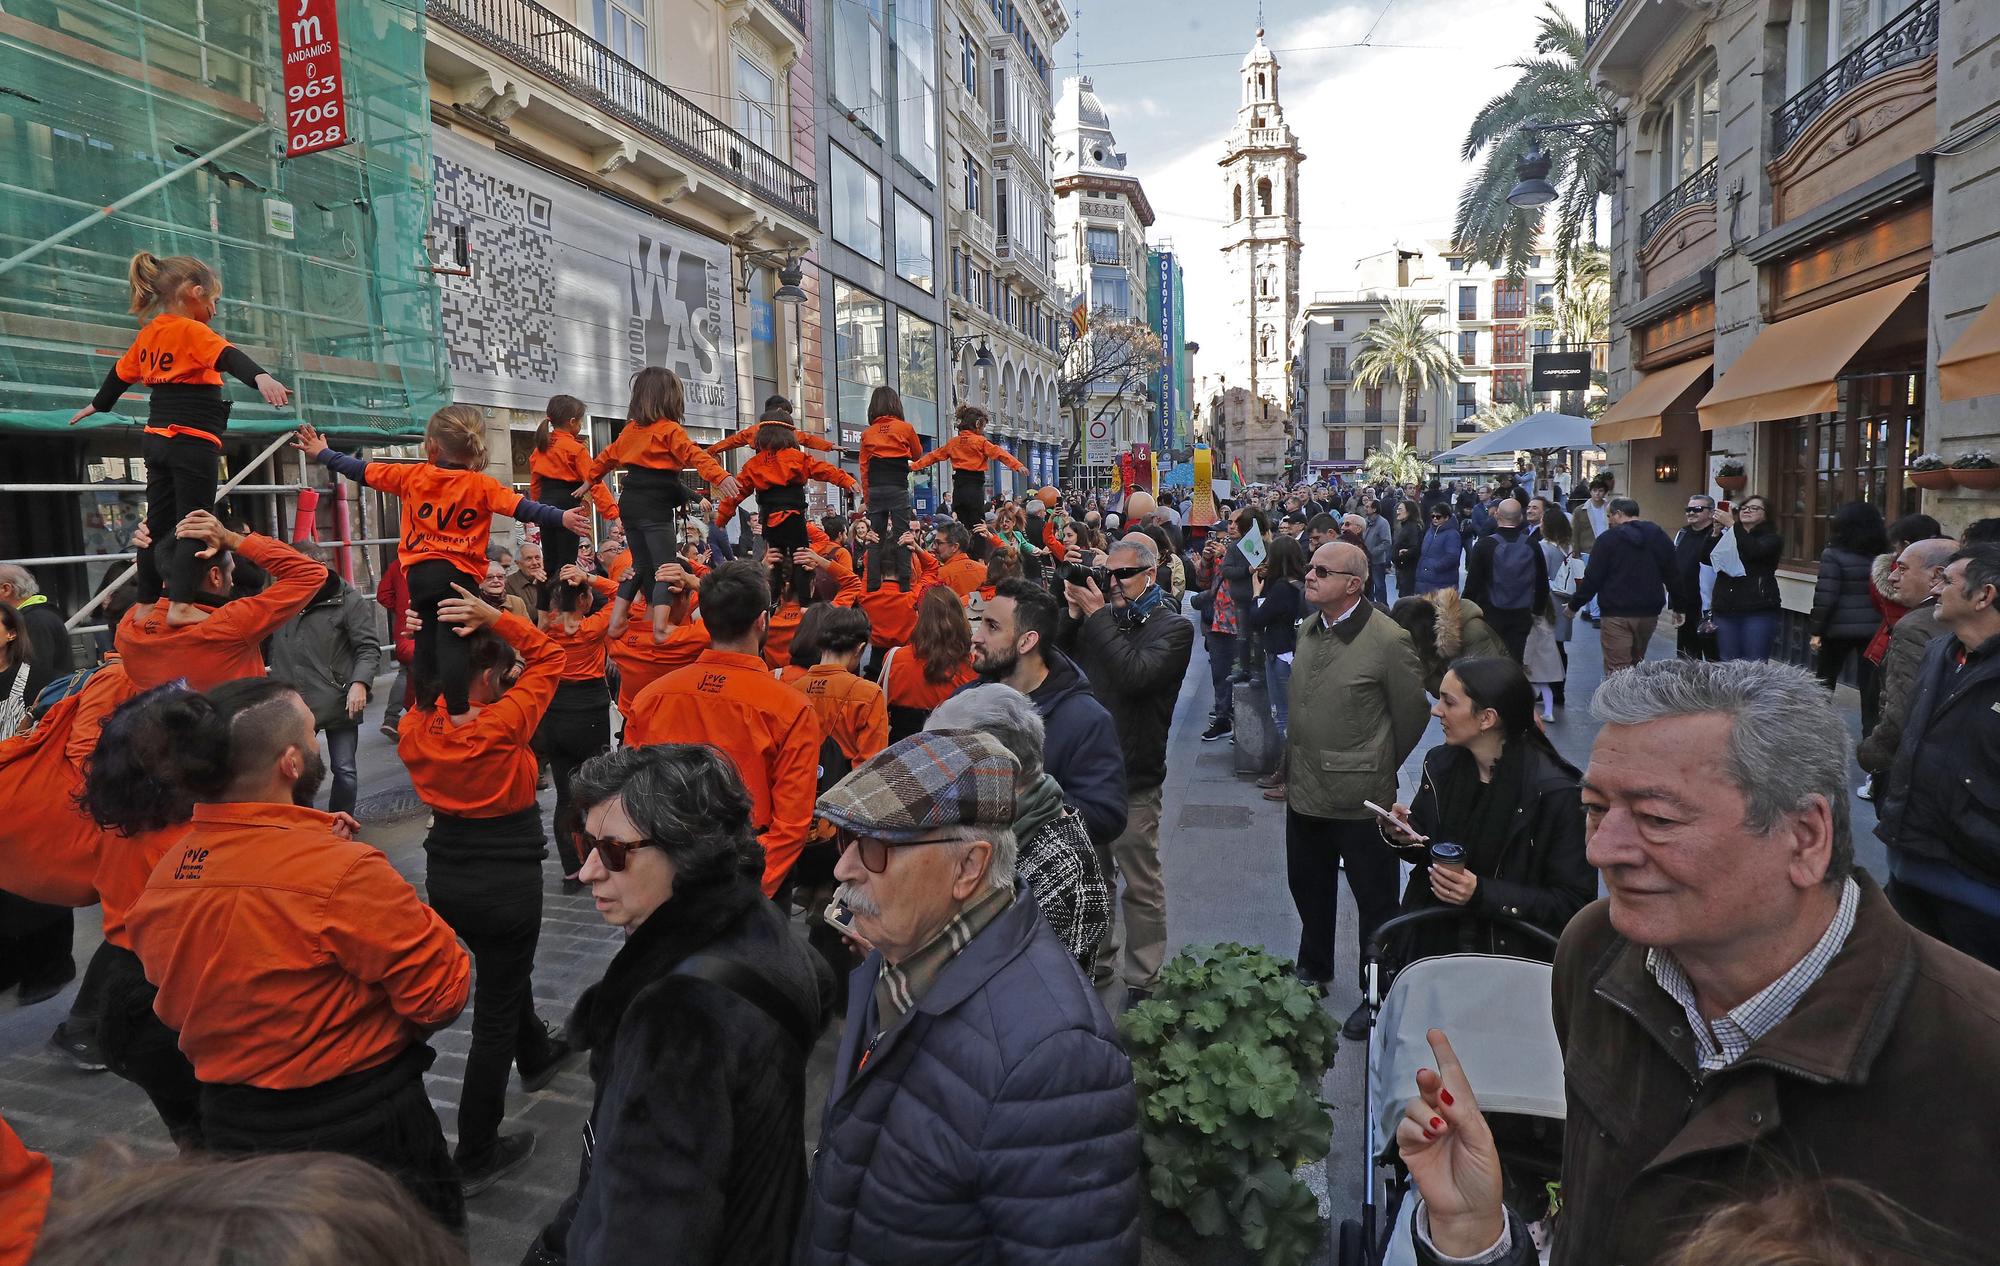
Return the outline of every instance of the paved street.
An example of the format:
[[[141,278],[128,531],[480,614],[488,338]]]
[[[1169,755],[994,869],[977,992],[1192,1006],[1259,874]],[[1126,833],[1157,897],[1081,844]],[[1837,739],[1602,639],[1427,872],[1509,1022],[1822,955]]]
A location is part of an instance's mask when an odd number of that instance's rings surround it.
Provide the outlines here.
[[[1231,744],[1198,740],[1210,701],[1206,667],[1199,650],[1179,698],[1171,744],[1162,833],[1172,950],[1184,944],[1230,940],[1269,946],[1288,957],[1296,948],[1298,926],[1285,885],[1281,805],[1264,800],[1249,778],[1234,773]],[[8,999],[0,1011],[0,1111],[30,1145],[54,1155],[59,1165],[82,1158],[101,1142],[119,1140],[145,1155],[165,1156],[172,1149],[139,1090],[107,1074],[79,1074],[46,1047],[45,1040],[73,996],[73,986],[56,1000],[25,1011]],[[533,1127],[541,1135],[536,1155],[525,1170],[470,1203],[474,1260],[482,1266],[511,1264],[573,1183],[591,1087],[580,1063],[539,1095],[510,1097],[511,1121]],[[617,934],[600,923],[587,896],[563,896],[552,858],[534,989],[544,1018],[559,1022],[617,949]],[[424,817],[411,796],[389,742],[371,727],[363,731],[361,781],[366,836],[422,887]],[[1335,1221],[1359,1208],[1361,1176],[1357,1161],[1362,1061],[1358,1045],[1343,1042],[1324,1091],[1334,1110],[1334,1145],[1326,1166],[1311,1175]],[[1549,729],[1561,751],[1582,765],[1594,731],[1586,703],[1601,674],[1595,631],[1579,622],[1571,656],[1570,705]],[[439,1054],[429,1088],[448,1133],[452,1130],[469,1029],[469,1013],[432,1040]],[[1343,901],[1340,970],[1326,1006],[1338,1019],[1359,1000],[1350,969],[1352,906]],[[1854,827],[1860,861],[1880,877],[1885,866],[1870,804],[1854,800]],[[822,1042],[809,1095],[809,1131],[816,1126],[833,1036]],[[97,944],[97,911],[79,911],[76,953],[80,967]],[[1439,739],[1435,722],[1404,772],[1410,787],[1418,755]],[[1654,657],[1672,654],[1673,635],[1663,627],[1651,650]],[[1855,695],[1842,691],[1849,727],[1859,729]]]

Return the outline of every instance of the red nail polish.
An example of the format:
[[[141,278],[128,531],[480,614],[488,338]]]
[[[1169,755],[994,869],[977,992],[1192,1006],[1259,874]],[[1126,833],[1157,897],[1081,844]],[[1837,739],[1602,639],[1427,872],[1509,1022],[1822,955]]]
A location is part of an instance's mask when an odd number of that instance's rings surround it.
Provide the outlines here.
[[[1430,1119],[1429,1125],[1431,1130],[1438,1130],[1442,1129],[1444,1124],[1442,1120],[1436,1116]]]
[[[1455,1101],[1447,1089],[1441,1089],[1440,1096],[1442,1103],[1450,1107]]]
[[[1426,1129],[1422,1131],[1426,1140],[1434,1141],[1437,1136],[1431,1129]]]

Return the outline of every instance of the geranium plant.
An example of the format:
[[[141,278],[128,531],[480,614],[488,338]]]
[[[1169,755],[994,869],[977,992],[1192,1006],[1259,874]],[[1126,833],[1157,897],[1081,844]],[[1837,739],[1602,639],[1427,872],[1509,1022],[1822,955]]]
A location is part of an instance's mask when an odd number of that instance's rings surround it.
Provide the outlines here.
[[[1205,1237],[1235,1236],[1263,1266],[1294,1266],[1310,1256],[1321,1234],[1316,1197],[1292,1172],[1301,1164],[1324,1157],[1330,1145],[1331,1118],[1318,1090],[1335,1051],[1335,1025],[1312,990],[1289,971],[1290,964],[1258,949],[1229,943],[1188,948],[1163,968],[1152,998],[1130,1009],[1119,1019],[1141,1097],[1141,1123],[1149,1196],[1168,1218]]]
[[[1991,469],[1998,465],[1991,451],[1984,449],[1972,449],[1959,455],[1951,464],[1953,469]]]
[[[1916,471],[1940,470],[1946,468],[1946,463],[1941,455],[1934,452],[1924,452],[1916,455],[1909,463],[1909,470]]]
[[[1743,461],[1732,459],[1723,461],[1718,466],[1715,474],[1719,477],[1743,477],[1746,473],[1746,468]]]

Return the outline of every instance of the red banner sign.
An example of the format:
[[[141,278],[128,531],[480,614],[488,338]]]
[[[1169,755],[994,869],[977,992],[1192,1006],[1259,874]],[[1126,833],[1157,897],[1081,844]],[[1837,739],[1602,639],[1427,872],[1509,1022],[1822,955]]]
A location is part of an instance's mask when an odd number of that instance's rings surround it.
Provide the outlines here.
[[[297,157],[349,143],[335,0],[282,0],[278,16],[286,115],[286,157]]]

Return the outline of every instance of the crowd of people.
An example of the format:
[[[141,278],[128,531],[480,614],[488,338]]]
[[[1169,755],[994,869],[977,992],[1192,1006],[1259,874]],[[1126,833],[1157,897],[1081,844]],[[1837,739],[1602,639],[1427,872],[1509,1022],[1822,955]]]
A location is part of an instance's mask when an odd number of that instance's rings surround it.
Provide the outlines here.
[[[105,932],[52,1042],[71,1061],[136,1083],[185,1158],[65,1179],[0,1125],[0,1260],[107,1261],[196,1225],[232,1242],[339,1241],[341,1261],[453,1261],[473,1200],[528,1162],[536,1136],[505,1113],[510,1078],[531,1094],[580,1065],[593,1089],[575,1185],[525,1252],[532,1263],[697,1262],[1137,1262],[1143,1189],[1138,1097],[1115,1017],[1153,994],[1169,944],[1160,834],[1171,725],[1199,635],[1210,667],[1209,743],[1269,725],[1278,753],[1258,783],[1278,803],[1302,981],[1331,991],[1342,882],[1356,906],[1356,955],[1398,911],[1458,908],[1395,945],[1396,961],[1464,950],[1552,959],[1571,1103],[1556,1261],[1656,1261],[1661,1236],[1769,1187],[1750,1172],[1850,1178],[1941,1231],[1995,1238],[1977,1191],[2000,1151],[1978,1108],[1981,1067],[2000,1051],[1999,521],[1945,539],[1936,521],[1847,506],[1835,518],[1807,625],[1818,676],[1772,661],[1783,626],[1768,505],[1695,496],[1671,538],[1603,475],[1570,490],[1526,476],[1484,488],[1328,484],[1249,491],[1211,516],[1169,496],[989,495],[984,413],[959,409],[956,438],[926,452],[893,388],[875,389],[853,479],[776,396],[747,429],[705,449],[686,434],[679,377],[649,368],[636,378],[624,430],[593,456],[574,397],[551,398],[524,496],[489,475],[477,411],[441,409],[418,462],[362,461],[305,427],[295,442],[319,466],[400,499],[399,544],[370,605],[315,546],[284,544],[210,512],[190,479],[134,539],[145,565],[103,664],[76,666],[62,622],[21,568],[0,567],[0,924],[24,1004],[54,998],[73,975],[71,910],[101,905]],[[1442,1034],[1398,1140],[1423,1199],[1418,1250],[1439,1263],[1532,1259],[1531,1219],[1503,1203],[1475,1093]],[[380,724],[428,815],[421,894],[364,838],[355,752],[383,681]],[[538,1014],[534,973],[547,891],[583,892],[623,941],[560,1027]],[[1576,621],[1597,627],[1607,679],[1589,705],[1602,726],[1586,773],[1550,742]],[[425,1087],[433,1034],[472,1009],[453,1143]],[[1848,760],[1869,773],[1891,869],[1885,890],[1853,865]],[[200,325],[214,278],[176,265],[144,272],[177,320]],[[910,476],[949,460],[951,516],[916,514]],[[1852,666],[1864,704],[1858,756],[1829,694]],[[839,1013],[827,1101],[808,1105],[806,1064]],[[212,370],[270,376],[169,322]],[[1399,775],[1434,718],[1443,734],[1407,795]],[[1970,1119],[1972,1137],[1944,1168],[1913,1163]],[[496,516],[530,525],[510,548],[492,538]],[[1663,616],[1678,655],[1647,659]],[[188,459],[178,434],[161,438],[161,466]]]

